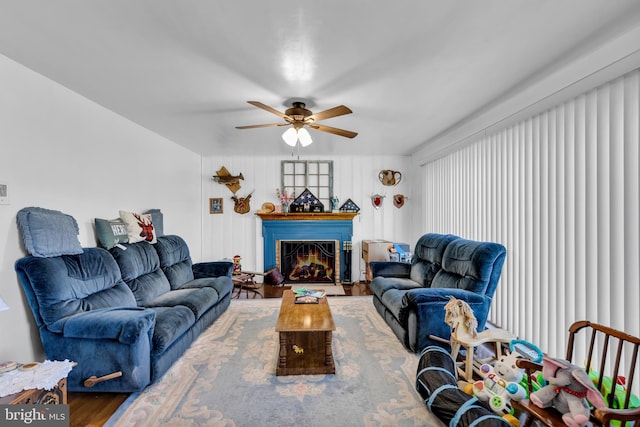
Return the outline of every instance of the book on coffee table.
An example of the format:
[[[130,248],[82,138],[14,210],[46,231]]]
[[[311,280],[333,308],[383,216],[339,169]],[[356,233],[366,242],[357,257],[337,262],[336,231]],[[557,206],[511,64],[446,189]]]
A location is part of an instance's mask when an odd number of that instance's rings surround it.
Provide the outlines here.
[[[299,295],[295,297],[295,304],[318,304],[320,300],[320,298],[308,295]]]
[[[294,291],[295,299],[295,304],[312,303],[319,303],[320,300],[326,296],[324,290],[310,290],[306,288],[302,288]]]

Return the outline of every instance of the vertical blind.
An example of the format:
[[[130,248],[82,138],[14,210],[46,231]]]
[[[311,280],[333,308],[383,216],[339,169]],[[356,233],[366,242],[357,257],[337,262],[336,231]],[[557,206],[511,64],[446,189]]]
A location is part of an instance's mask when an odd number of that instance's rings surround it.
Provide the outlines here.
[[[426,231],[453,233],[466,238],[501,242],[507,249],[507,258],[490,313],[489,320],[536,344],[552,356],[563,357],[566,350],[567,330],[572,321],[584,319],[614,327],[636,336],[640,334],[640,71],[636,70],[566,102],[506,128],[484,135],[460,150],[423,165],[426,212],[423,226]]]

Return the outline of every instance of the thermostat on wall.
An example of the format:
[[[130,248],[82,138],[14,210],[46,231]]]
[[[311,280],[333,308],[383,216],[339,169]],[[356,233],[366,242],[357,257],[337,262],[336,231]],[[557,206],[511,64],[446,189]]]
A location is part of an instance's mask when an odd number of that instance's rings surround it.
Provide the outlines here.
[[[8,190],[8,184],[4,183],[0,183],[0,205],[9,205],[10,203],[9,195]]]

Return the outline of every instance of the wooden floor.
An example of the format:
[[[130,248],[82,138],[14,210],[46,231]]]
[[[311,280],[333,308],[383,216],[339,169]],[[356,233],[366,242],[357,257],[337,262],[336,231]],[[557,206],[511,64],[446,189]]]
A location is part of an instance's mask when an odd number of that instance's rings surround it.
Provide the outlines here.
[[[92,393],[68,392],[68,399],[70,414],[70,427],[98,427],[103,426],[117,409],[128,397],[129,393]],[[237,297],[242,298],[281,298],[283,290],[291,288],[289,287],[264,285],[260,287],[257,292],[243,292]],[[344,286],[346,296],[358,296],[371,295],[368,284],[362,282]]]

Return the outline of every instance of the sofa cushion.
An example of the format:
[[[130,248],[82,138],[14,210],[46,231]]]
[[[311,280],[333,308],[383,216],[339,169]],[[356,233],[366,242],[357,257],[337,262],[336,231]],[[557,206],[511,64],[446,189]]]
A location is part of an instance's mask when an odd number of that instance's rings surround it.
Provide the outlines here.
[[[436,273],[440,270],[444,253],[449,244],[453,241],[459,239],[456,235],[448,234],[429,233],[420,237],[415,246],[411,272],[411,278],[425,287],[430,287]]]
[[[449,243],[459,238],[458,236],[450,234],[427,233],[419,238],[415,246],[413,257],[427,261],[441,266],[444,252]]]
[[[141,214],[125,211],[119,211],[120,217],[127,227],[129,243],[134,243],[142,241],[145,241],[149,243],[156,243],[157,236],[152,222],[152,218],[151,214]]]
[[[88,311],[112,307],[135,307],[136,303],[132,292],[121,279],[120,271],[112,256],[103,248],[86,248],[82,254],[49,258],[27,257],[16,261],[16,269],[22,281],[29,285],[25,289],[32,308],[37,307],[36,312],[42,317],[36,321],[45,323],[52,332],[62,333],[65,321],[71,316]]]
[[[205,278],[195,279],[182,285],[181,289],[199,288],[208,287],[215,289],[218,294],[219,299],[221,299],[231,292],[233,285],[228,283],[232,280],[227,276],[221,276],[219,277],[211,277]]]
[[[411,289],[421,288],[422,286],[410,279],[406,278],[388,277],[379,276],[374,278],[370,284],[370,288],[373,293],[381,298],[388,291],[393,289],[397,289],[405,291]]]
[[[18,210],[17,217],[17,223],[22,235],[25,248],[31,255],[38,257],[53,257],[63,255],[76,255],[84,253],[82,247],[78,239],[79,229],[78,225],[75,219],[71,216],[58,211],[35,207],[29,207]]]
[[[505,248],[501,245],[496,243],[473,241],[459,238],[448,245],[443,256],[442,268],[436,275],[432,283],[433,288],[453,288],[464,289],[479,294],[485,294],[492,275],[495,271],[494,264],[498,259],[503,259]]]
[[[379,276],[374,278],[370,285],[370,289],[374,293],[387,309],[402,324],[406,319],[406,307],[402,299],[407,290],[414,289],[419,289],[423,287],[413,280],[405,278],[385,277]]]
[[[119,218],[110,220],[95,218],[94,222],[95,224],[97,239],[100,246],[108,250],[119,244],[128,243],[128,232],[126,224]]]
[[[122,278],[132,291],[135,296],[138,305],[143,306],[157,297],[171,289],[168,280],[160,268],[158,256],[153,246],[145,242],[139,242],[126,244],[121,247],[114,247],[109,251],[117,263],[122,274]]]
[[[147,334],[149,330],[154,328],[156,316],[155,312],[138,307],[116,307],[112,308],[99,309],[76,315],[71,317],[64,325],[63,335],[69,338],[98,339],[104,339],[117,340],[122,343],[129,344],[135,343],[143,334]]]
[[[169,307],[184,306],[190,309],[193,313],[197,321],[203,314],[217,303],[219,299],[217,291],[209,287],[199,288],[172,290],[164,293],[153,300],[146,303],[145,307]]]
[[[422,286],[426,283],[429,285],[435,275],[436,271],[436,267],[431,263],[418,259],[414,259],[411,266],[410,275],[410,279]]]
[[[184,306],[175,306],[173,307],[155,307],[151,308],[156,312],[156,323],[152,339],[153,343],[153,351],[157,353],[162,353],[177,339],[181,337],[195,322],[195,317],[192,311],[188,308]]]
[[[177,289],[186,283],[193,280],[194,276],[190,254],[187,244],[181,237],[173,235],[159,237],[155,247],[159,258],[161,267],[168,279],[172,289]]]

